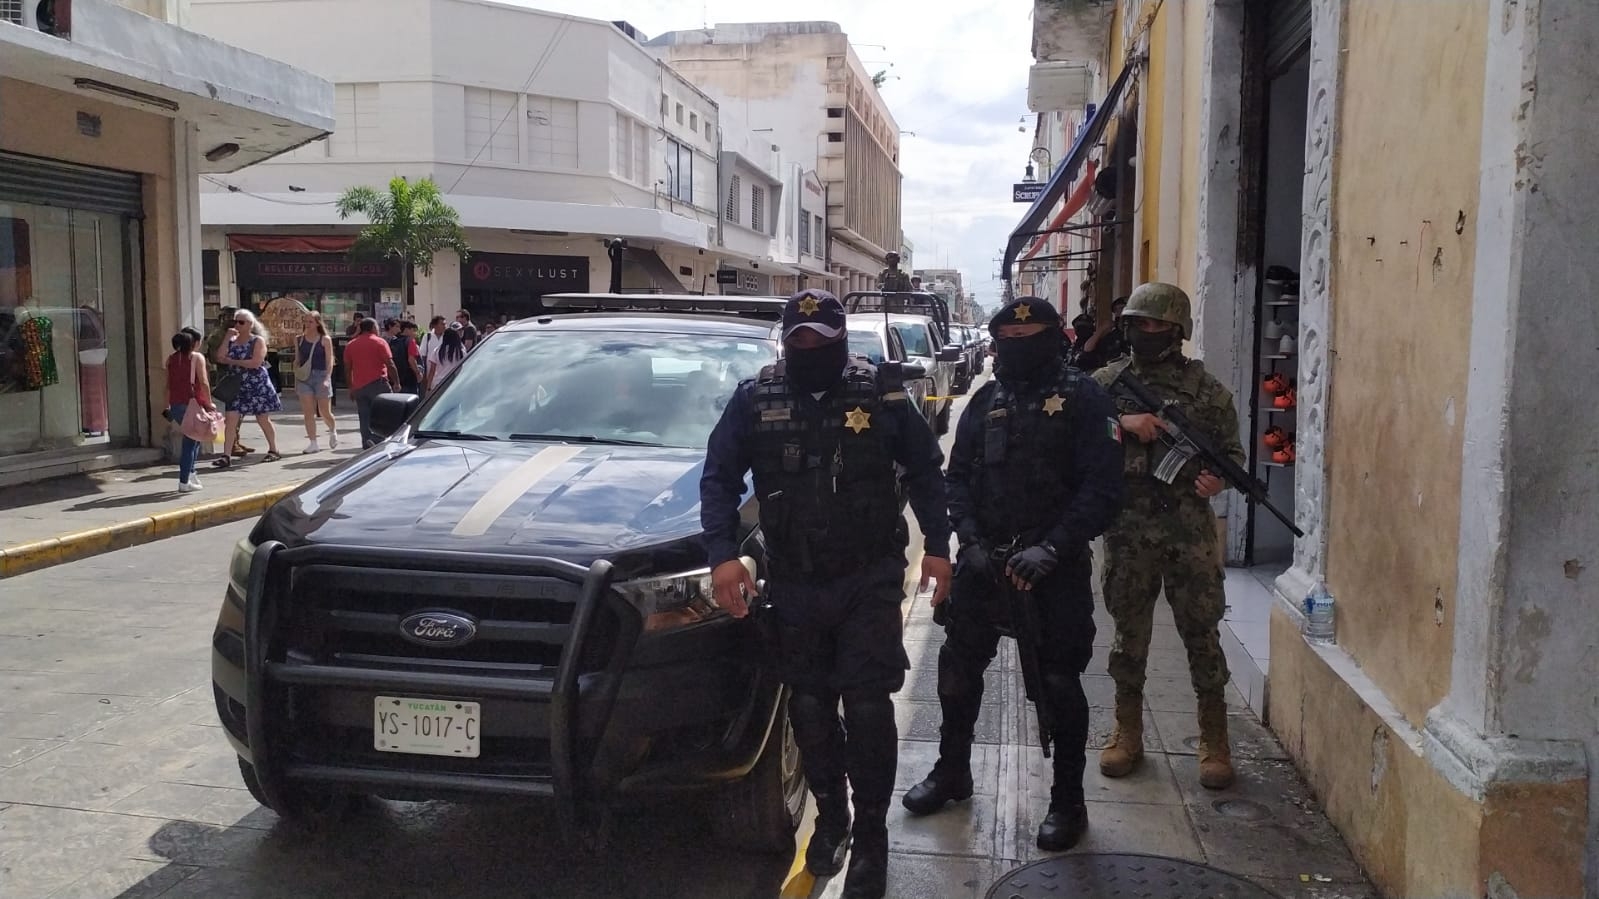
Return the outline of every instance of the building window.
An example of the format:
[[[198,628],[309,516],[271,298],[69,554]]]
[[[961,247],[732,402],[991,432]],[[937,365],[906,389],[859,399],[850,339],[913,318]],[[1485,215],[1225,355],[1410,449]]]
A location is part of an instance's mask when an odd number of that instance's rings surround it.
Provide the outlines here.
[[[809,213],[802,208],[799,212],[798,242],[799,252],[803,255],[810,254],[812,245]]]
[[[814,217],[814,237],[815,255],[820,256],[826,256],[826,245],[825,240],[824,225],[822,216],[818,215]]]
[[[750,228],[765,233],[764,202],[765,189],[757,186],[752,186],[751,195],[751,211]]]
[[[680,125],[684,123],[685,115],[685,111],[684,106],[680,103],[675,104],[675,120]]]
[[[728,221],[736,224],[740,222],[739,212],[741,207],[740,199],[741,189],[741,175],[733,174],[730,179],[728,194],[724,206],[724,217]]]
[[[842,118],[844,114],[843,108],[839,107],[829,107],[827,110],[827,118]]]
[[[699,127],[699,118],[697,113],[690,112],[689,117],[689,129],[698,133]]]
[[[519,130],[512,119],[517,107],[517,95],[513,92],[468,87],[465,91],[465,156],[470,159],[507,163],[520,162]]]
[[[649,138],[646,125],[619,111],[616,115],[615,138],[615,162],[613,171],[618,177],[640,185],[648,185],[648,160]]]
[[[713,124],[709,119],[705,123],[705,135],[707,141],[714,141],[714,131]]]
[[[336,85],[335,98],[336,129],[331,141],[330,154],[336,156],[371,156],[379,154],[381,139],[381,117],[379,105],[379,85],[374,83]]]
[[[529,163],[533,165],[575,169],[578,165],[577,101],[529,95],[527,99],[527,113],[529,140]]]
[[[693,154],[691,149],[671,139],[666,139],[664,154],[666,169],[666,176],[664,183],[668,195],[679,201],[693,203]]]

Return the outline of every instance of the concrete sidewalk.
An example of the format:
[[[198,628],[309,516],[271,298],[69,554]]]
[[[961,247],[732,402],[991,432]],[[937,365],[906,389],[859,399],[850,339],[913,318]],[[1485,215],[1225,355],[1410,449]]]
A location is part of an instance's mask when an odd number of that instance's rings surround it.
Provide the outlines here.
[[[293,395],[285,397],[286,411],[273,415],[280,461],[264,462],[268,444],[253,419],[241,425],[241,439],[256,452],[223,471],[210,467],[215,455],[203,455],[197,471],[202,490],[179,494],[175,463],[77,475],[6,488],[0,498],[0,579],[260,514],[294,487],[359,452],[360,437],[354,403],[347,401],[334,408],[340,442],[338,451],[328,451],[325,425],[317,425],[322,452],[307,455],[303,420]]]
[[[1092,866],[1095,854],[1136,853],[1210,866],[1258,885],[1283,899],[1379,899],[1278,742],[1230,685],[1231,727],[1238,781],[1226,791],[1208,791],[1199,786],[1196,752],[1198,730],[1185,656],[1168,608],[1160,604],[1150,658],[1145,717],[1146,761],[1136,774],[1117,781],[1098,773],[1096,749],[1108,740],[1113,724],[1113,684],[1105,672],[1113,626],[1101,607],[1097,613],[1096,655],[1084,679],[1091,709],[1090,753],[1086,779],[1091,829],[1072,854]],[[908,817],[897,800],[927,773],[936,759],[940,715],[936,691],[938,649],[944,638],[923,598],[918,598],[907,623],[907,646],[913,663],[906,687],[897,697],[901,741],[897,791],[889,822],[892,845],[890,895],[978,899],[1011,870],[1050,856],[1034,846],[1036,827],[1047,810],[1051,781],[1050,765],[1039,750],[1032,708],[1025,701],[1013,643],[1007,639],[989,673],[974,755],[977,795],[928,818]],[[1156,882],[1147,891],[1115,892],[1119,895],[1189,895]],[[835,896],[842,890],[842,876],[817,886],[814,896]],[[1062,895],[1089,896],[1080,881]]]

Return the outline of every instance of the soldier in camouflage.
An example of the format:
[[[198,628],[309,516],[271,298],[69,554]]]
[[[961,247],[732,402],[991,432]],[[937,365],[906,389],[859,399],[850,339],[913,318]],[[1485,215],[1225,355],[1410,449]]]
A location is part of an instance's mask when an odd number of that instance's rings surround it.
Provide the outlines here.
[[[912,280],[909,274],[898,268],[901,256],[896,252],[889,252],[886,256],[887,267],[880,273],[878,280],[878,287],[881,292],[910,292],[912,288]]]
[[[1142,724],[1143,688],[1155,604],[1163,588],[1188,655],[1191,678],[1198,702],[1200,780],[1207,789],[1223,789],[1233,782],[1224,691],[1230,676],[1217,633],[1226,606],[1216,517],[1208,500],[1226,489],[1226,483],[1193,458],[1169,485],[1152,476],[1168,449],[1160,438],[1161,421],[1113,389],[1124,433],[1126,494],[1122,512],[1106,534],[1105,604],[1116,626],[1108,667],[1116,686],[1116,731],[1099,759],[1102,773],[1110,778],[1129,775],[1143,759]],[[1133,354],[1093,373],[1096,380],[1107,388],[1127,368],[1160,399],[1179,405],[1198,427],[1240,465],[1246,464],[1233,395],[1198,362],[1181,355],[1182,341],[1193,333],[1189,297],[1171,284],[1149,283],[1133,290],[1121,319]]]

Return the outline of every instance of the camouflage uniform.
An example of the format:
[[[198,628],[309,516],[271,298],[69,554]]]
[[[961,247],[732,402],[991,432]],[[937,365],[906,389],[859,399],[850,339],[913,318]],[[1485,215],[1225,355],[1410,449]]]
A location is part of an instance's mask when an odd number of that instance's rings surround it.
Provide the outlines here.
[[[1118,734],[1101,759],[1102,770],[1111,777],[1128,773],[1141,757],[1142,698],[1154,608],[1163,588],[1187,652],[1192,684],[1198,700],[1203,760],[1209,757],[1210,782],[1231,782],[1230,756],[1227,747],[1224,690],[1230,676],[1217,631],[1225,609],[1222,563],[1212,504],[1195,491],[1195,481],[1204,466],[1201,458],[1190,459],[1169,485],[1152,475],[1168,451],[1165,442],[1144,443],[1129,433],[1124,440],[1126,490],[1123,510],[1106,534],[1105,604],[1117,627],[1107,667],[1117,686]],[[1238,415],[1231,393],[1199,363],[1175,352],[1156,363],[1126,357],[1095,372],[1093,377],[1107,388],[1127,368],[1159,398],[1176,403],[1235,463],[1248,464],[1240,441]],[[1191,332],[1185,295],[1168,316],[1158,306],[1142,315],[1129,303],[1129,324],[1141,316],[1176,322],[1185,334]],[[1147,412],[1127,395],[1112,391],[1120,415]]]
[[[910,292],[912,288],[911,276],[906,272],[898,268],[900,258],[898,254],[890,252],[886,258],[888,266],[881,271],[878,277],[878,290],[885,292]]]

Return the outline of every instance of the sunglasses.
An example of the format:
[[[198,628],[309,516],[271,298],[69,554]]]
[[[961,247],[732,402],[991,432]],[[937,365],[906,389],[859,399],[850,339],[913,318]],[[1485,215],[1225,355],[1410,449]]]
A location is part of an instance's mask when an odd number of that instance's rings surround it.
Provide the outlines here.
[[[246,325],[250,324],[249,319],[235,319],[232,323],[235,325]]]

